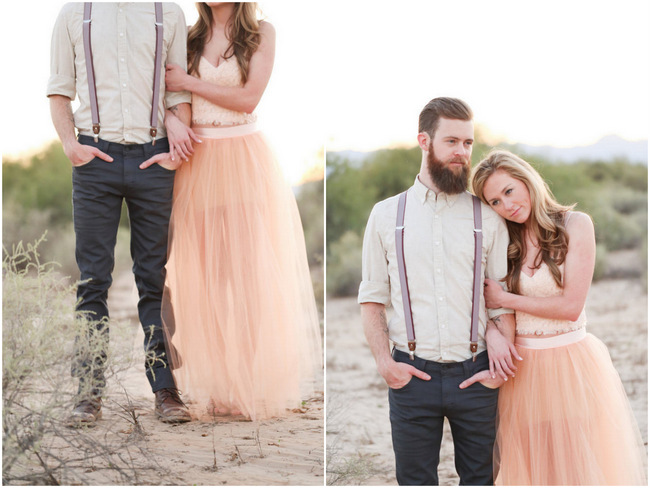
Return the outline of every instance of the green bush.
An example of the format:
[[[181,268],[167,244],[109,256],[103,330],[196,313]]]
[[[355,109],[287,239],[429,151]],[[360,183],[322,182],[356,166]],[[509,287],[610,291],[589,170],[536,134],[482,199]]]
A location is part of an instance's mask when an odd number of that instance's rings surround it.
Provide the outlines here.
[[[597,281],[601,279],[605,276],[607,265],[607,249],[604,244],[601,243],[596,245],[596,254],[593,281]]]
[[[352,231],[348,231],[342,235],[340,239],[331,245],[327,263],[327,289],[328,295],[335,296],[342,296],[357,295],[361,278],[361,269],[362,239],[359,235]]]
[[[324,180],[318,180],[305,183],[298,188],[297,201],[304,232],[309,266],[320,266],[323,264],[324,242]]]
[[[613,207],[605,203],[593,209],[591,215],[595,223],[596,242],[604,244],[609,251],[624,249],[629,249],[637,247],[641,244],[646,231],[635,219],[629,216],[618,213]]]

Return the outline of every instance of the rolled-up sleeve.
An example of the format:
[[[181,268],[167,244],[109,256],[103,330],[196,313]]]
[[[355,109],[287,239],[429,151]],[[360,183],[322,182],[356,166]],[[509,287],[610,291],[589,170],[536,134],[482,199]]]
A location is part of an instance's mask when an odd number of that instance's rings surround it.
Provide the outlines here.
[[[362,263],[362,281],[359,288],[358,303],[366,303],[370,302],[383,304],[386,306],[390,306],[390,284],[387,258],[384,244],[378,226],[377,205],[370,214],[365,233],[363,242]]]
[[[50,75],[47,85],[46,94],[48,97],[52,95],[62,95],[74,100],[76,96],[76,77],[74,47],[69,30],[69,19],[72,13],[73,4],[66,4],[59,13],[54,26],[51,42]]]
[[[492,245],[489,249],[486,258],[486,277],[499,282],[504,289],[506,289],[505,282],[501,281],[507,274],[507,257],[509,242],[509,234],[505,223],[503,219],[495,215],[494,221],[495,223],[494,237],[492,241]],[[503,314],[513,314],[513,310],[506,308],[491,309],[487,309],[489,318],[493,318]]]
[[[183,12],[180,7],[174,5],[176,9],[176,21],[174,26],[173,35],[170,41],[167,53],[167,64],[172,63],[178,65],[187,71],[187,28]],[[172,107],[181,103],[191,103],[191,94],[187,91],[175,92],[165,91],[165,105],[167,108]]]

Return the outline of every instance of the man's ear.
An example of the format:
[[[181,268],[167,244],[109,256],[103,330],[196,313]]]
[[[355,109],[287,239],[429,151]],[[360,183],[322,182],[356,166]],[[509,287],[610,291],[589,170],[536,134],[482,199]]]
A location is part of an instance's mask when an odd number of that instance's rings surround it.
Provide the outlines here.
[[[425,132],[422,132],[418,134],[417,138],[420,148],[424,151],[428,152],[431,138],[430,138],[429,134]]]

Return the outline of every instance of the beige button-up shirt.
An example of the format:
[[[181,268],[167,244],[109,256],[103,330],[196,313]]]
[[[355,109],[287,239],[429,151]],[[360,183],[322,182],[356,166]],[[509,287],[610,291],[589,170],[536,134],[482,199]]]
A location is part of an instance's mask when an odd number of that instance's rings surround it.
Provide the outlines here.
[[[156,36],[154,3],[108,3],[94,2],[92,6],[91,39],[101,129],[99,137],[105,140],[124,144],[151,142],[150,127],[152,103]],[[47,95],[62,95],[74,100],[78,94],[79,106],[74,113],[75,124],[80,134],[92,136],[92,123],[83,39],[83,3],[69,3],[63,7],[55,23],[51,45],[51,73],[47,87]],[[186,68],[186,50],[187,28],[181,8],[174,3],[163,3],[163,42],[160,97],[157,105],[158,119],[158,129],[157,138],[165,137],[164,118],[165,107],[171,107],[180,103],[191,103],[190,93],[184,92],[165,92],[164,76],[165,64],[174,63]]]
[[[440,362],[464,361],[472,357],[470,349],[470,337],[474,260],[474,227],[472,197],[468,191],[457,195],[437,194],[429,189],[416,178],[415,184],[408,191],[404,227],[404,251],[415,334],[417,344],[416,355],[425,359]],[[389,323],[389,337],[397,349],[408,353],[407,339],[395,244],[396,216],[399,196],[394,196],[376,204],[371,212],[364,236],[362,278],[358,298],[359,303],[372,302],[392,306],[394,310]],[[507,250],[509,238],[506,226],[502,218],[486,205],[482,204],[483,229],[482,276],[497,280],[507,275]],[[485,351],[486,309],[482,292],[480,299],[478,352]],[[513,311],[508,309],[487,310],[490,318]]]

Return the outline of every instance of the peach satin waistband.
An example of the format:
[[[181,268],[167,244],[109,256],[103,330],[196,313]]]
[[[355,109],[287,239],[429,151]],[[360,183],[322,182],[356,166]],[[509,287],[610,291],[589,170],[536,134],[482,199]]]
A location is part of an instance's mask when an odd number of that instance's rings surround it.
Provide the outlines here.
[[[254,123],[247,124],[232,126],[226,126],[203,128],[192,128],[197,136],[212,139],[219,139],[237,137],[251,134],[258,131],[257,125]]]
[[[549,337],[515,337],[515,344],[525,348],[534,349],[547,349],[565,346],[574,343],[578,342],[586,337],[586,328],[582,328],[575,331]]]

